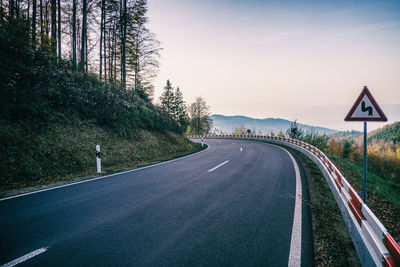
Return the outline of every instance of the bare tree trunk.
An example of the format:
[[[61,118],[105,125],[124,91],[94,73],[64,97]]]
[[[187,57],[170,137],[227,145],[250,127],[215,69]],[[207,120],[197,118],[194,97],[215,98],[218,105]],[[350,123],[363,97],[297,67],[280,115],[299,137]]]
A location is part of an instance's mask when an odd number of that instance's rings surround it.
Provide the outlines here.
[[[37,0],[33,0],[32,13],[32,32],[31,34],[33,46],[35,46],[36,40],[36,14]]]
[[[61,61],[61,2],[62,1],[58,0],[58,41],[57,39],[58,43],[58,57],[60,63]]]
[[[46,45],[48,45],[49,35],[49,26],[48,9],[48,1],[46,1],[45,6],[45,28],[46,36],[45,41]]]
[[[3,0],[0,0],[0,25],[3,25],[3,10],[4,12],[3,5]]]
[[[77,56],[76,52],[77,48],[77,44],[76,35],[77,35],[76,30],[76,4],[77,6],[76,0],[73,0],[72,17],[72,62],[74,70],[76,69],[77,60]]]
[[[51,0],[51,43],[51,50],[53,55],[56,55],[57,53],[57,40],[56,33],[57,29],[56,14],[57,6],[56,8],[57,3],[56,0]]]
[[[104,80],[107,81],[107,55],[106,50],[107,52],[106,47],[107,49],[106,44],[106,38],[107,40],[106,35],[107,37],[106,32],[106,11],[104,8],[104,26],[103,24],[104,32],[104,41],[103,39],[104,44],[102,45],[104,45],[103,50],[104,48]]]
[[[105,4],[105,0],[102,0],[101,3],[101,14],[100,31],[100,51],[99,55],[100,63],[99,74],[100,80],[102,80],[102,76],[103,60],[102,52],[103,47],[104,29],[104,18]]]
[[[85,41],[85,70],[87,74],[88,72],[88,39],[86,34]]]
[[[82,3],[83,3],[82,16],[82,30],[81,47],[81,51],[80,70],[83,71],[85,70],[85,59],[87,47],[86,46],[86,40],[87,36],[86,31],[87,24],[86,26],[87,20],[87,0],[83,0]]]
[[[30,2],[32,1],[28,0],[27,1],[27,5],[28,3],[27,8],[27,18],[29,21],[30,15]]]
[[[117,36],[118,35],[114,34],[114,79],[116,82],[117,78],[116,78],[117,76]]]
[[[111,44],[112,39],[111,32],[113,32],[113,30],[111,30],[109,34],[108,42],[109,56],[109,81],[113,80],[112,79],[113,67],[112,65],[113,61],[112,46],[112,42]]]
[[[122,19],[121,28],[121,84],[123,88],[126,88],[126,38],[127,18],[127,0],[123,0],[123,8],[121,5],[122,11],[121,9],[122,13],[121,21]]]
[[[9,0],[9,16],[11,20],[13,20],[15,11],[15,4],[14,0]]]
[[[19,19],[20,12],[19,7],[19,0],[15,0],[15,17],[18,22]]]

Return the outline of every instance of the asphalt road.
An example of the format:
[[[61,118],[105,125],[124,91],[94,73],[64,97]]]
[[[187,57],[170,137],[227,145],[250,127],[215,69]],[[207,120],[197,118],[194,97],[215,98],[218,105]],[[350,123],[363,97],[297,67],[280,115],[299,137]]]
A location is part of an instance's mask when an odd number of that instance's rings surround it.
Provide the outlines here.
[[[97,180],[6,200],[0,202],[0,265],[23,260],[21,265],[36,266],[189,266],[195,265],[228,266],[288,266],[295,204],[296,182],[294,166],[287,152],[278,147],[264,143],[236,140],[206,140],[210,149],[188,157],[156,166]],[[310,218],[307,202],[306,184],[303,179],[301,254],[301,266],[313,266],[313,254]]]

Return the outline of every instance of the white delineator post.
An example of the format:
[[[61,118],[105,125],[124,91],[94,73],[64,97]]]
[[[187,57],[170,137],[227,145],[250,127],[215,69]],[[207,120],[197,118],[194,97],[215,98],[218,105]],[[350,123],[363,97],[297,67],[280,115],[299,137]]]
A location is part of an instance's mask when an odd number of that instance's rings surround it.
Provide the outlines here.
[[[97,173],[101,173],[101,161],[100,150],[100,146],[98,145],[96,145],[96,157],[97,169]]]
[[[201,144],[203,148],[204,145],[204,139],[202,135]]]

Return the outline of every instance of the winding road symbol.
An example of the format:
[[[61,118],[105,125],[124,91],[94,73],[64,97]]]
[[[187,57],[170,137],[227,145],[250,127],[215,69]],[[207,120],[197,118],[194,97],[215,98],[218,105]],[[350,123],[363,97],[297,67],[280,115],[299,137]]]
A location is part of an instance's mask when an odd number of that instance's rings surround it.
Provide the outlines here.
[[[372,116],[373,112],[373,110],[372,106],[370,106],[366,107],[365,101],[362,101],[361,109],[363,113],[364,112],[368,111],[368,116]]]
[[[365,85],[361,93],[346,116],[344,120],[347,121],[388,121],[387,117],[379,106],[369,90]]]

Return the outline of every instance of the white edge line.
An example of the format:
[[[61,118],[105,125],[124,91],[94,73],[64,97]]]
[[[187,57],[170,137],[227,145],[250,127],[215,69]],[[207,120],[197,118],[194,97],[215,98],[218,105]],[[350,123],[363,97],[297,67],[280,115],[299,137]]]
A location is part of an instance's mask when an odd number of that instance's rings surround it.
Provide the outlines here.
[[[282,147],[269,143],[264,143],[266,144],[280,148],[286,152],[290,157],[295,169],[296,179],[296,190],[295,203],[293,223],[292,230],[289,256],[288,267],[297,266],[301,266],[301,252],[302,230],[302,192],[301,177],[299,169],[296,161],[289,151]]]
[[[184,159],[198,154],[208,150],[211,146],[207,143],[208,147],[207,148],[198,152],[181,157],[174,159],[154,164],[122,172],[112,174],[95,178],[89,179],[82,181],[75,182],[67,184],[39,190],[31,192],[21,194],[7,197],[5,198],[1,198],[0,201],[5,201],[11,199],[25,196],[29,195],[43,192],[57,189],[61,188],[75,185],[83,183],[90,182],[107,178],[118,175],[124,174],[141,170],[158,166],[168,163]]]
[[[294,266],[301,266],[301,250],[302,228],[302,191],[301,178],[298,166],[295,160],[291,154],[285,148],[285,150],[289,155],[293,163],[295,169],[296,177],[296,191],[295,204],[293,224],[292,231],[290,247],[290,251],[288,265],[289,267]]]
[[[226,160],[226,161],[220,164],[209,170],[207,171],[210,172],[211,172],[217,169],[225,164],[229,162],[229,160]]]
[[[0,266],[1,267],[11,267],[21,263],[34,257],[44,252],[49,248],[47,247],[43,248],[41,248],[27,254],[12,261]]]

